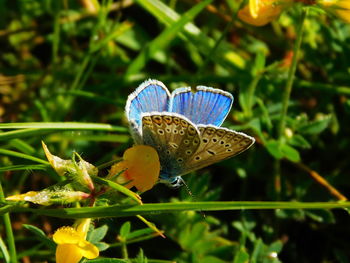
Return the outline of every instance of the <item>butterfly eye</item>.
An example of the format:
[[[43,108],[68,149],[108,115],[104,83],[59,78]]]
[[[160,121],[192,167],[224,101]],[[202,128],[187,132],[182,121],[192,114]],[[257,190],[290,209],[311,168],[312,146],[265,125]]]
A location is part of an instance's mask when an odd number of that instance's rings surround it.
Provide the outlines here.
[[[163,135],[164,135],[164,130],[160,129],[157,130],[158,134]]]
[[[218,140],[216,138],[213,138],[212,140],[215,144]]]
[[[167,128],[165,129],[167,133],[170,133],[171,131],[171,129],[169,128]]]
[[[230,144],[226,144],[225,147],[226,148],[230,147],[232,145]]]
[[[220,143],[221,145],[225,144],[225,141],[221,140]]]
[[[210,150],[207,150],[207,154],[208,153],[211,155],[215,155],[216,153]]]
[[[199,144],[199,140],[198,139],[194,139],[193,142],[194,146],[195,145]]]
[[[181,119],[181,121],[180,119],[181,125],[182,127],[187,128],[188,127],[188,123],[185,121]]]
[[[188,145],[189,144],[189,140],[185,139],[184,142],[184,144]]]
[[[169,155],[170,154],[170,150],[167,150],[166,153],[167,154]]]
[[[173,132],[175,134],[179,133],[178,132],[178,130],[174,129]]]
[[[196,131],[194,127],[193,126],[189,126],[188,129],[188,133],[193,136],[194,135],[196,134]]]
[[[169,143],[170,146],[176,149],[178,148],[178,145],[177,144],[172,142],[173,143]]]
[[[203,143],[208,143],[208,139],[204,138],[203,140],[202,138]]]
[[[182,163],[183,161],[183,159],[182,158],[178,158],[177,161],[178,163]]]
[[[225,135],[224,134],[227,132],[223,130],[218,130],[216,133],[217,135],[221,137]]]
[[[172,123],[172,118],[169,116],[165,116],[163,117],[165,122],[169,125]]]
[[[153,116],[153,119],[154,123],[158,124],[156,125],[161,125],[162,121],[161,117],[159,116]]]
[[[191,150],[187,150],[186,153],[188,155],[192,154],[192,151]]]
[[[196,156],[195,159],[196,161],[197,159],[197,161],[201,159],[200,156]]]
[[[184,135],[186,133],[182,130],[180,130],[179,133],[180,135]]]

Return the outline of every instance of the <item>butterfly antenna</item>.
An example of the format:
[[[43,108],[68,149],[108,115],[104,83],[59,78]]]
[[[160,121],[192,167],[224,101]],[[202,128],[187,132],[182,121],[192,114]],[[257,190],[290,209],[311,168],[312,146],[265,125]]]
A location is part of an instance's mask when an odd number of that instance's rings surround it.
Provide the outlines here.
[[[192,199],[192,200],[196,202],[197,201],[195,196],[194,196],[192,192],[186,183],[183,179],[182,177],[178,178],[182,181],[181,182],[185,187],[189,195]],[[204,220],[206,219],[205,213],[200,209],[199,211],[201,215]]]
[[[186,183],[183,179],[182,177],[178,178],[180,179],[181,185],[182,183],[185,187],[189,195],[193,200],[194,198],[194,196],[192,192]]]

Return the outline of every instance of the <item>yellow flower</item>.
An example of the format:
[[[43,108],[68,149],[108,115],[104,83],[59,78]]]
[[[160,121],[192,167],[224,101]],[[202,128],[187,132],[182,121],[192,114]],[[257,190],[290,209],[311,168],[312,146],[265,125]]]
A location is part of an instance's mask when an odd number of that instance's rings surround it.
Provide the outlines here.
[[[57,244],[56,253],[56,263],[78,263],[82,257],[89,259],[93,259],[99,256],[99,252],[98,248],[86,240],[86,237],[91,220],[92,219],[81,219],[76,228],[71,227],[67,226],[59,228],[54,234],[53,237],[54,242]]]
[[[327,11],[335,15],[347,23],[350,23],[350,1],[348,0],[321,0],[317,2],[321,5],[322,9],[323,8]]]
[[[142,192],[146,191],[150,189],[154,186],[158,179],[160,171],[160,166],[159,157],[157,151],[153,148],[149,146],[143,145],[137,145],[130,148],[125,151],[123,157],[123,161],[120,162],[112,166],[109,173],[109,177],[113,177],[123,171],[125,171],[117,177],[117,183],[125,184],[125,187],[130,188],[134,186],[140,191]]]
[[[244,6],[238,13],[238,17],[243,21],[249,24],[256,26],[263,26],[275,19],[278,18],[282,11],[289,6],[292,2],[292,0],[249,0],[249,5]]]

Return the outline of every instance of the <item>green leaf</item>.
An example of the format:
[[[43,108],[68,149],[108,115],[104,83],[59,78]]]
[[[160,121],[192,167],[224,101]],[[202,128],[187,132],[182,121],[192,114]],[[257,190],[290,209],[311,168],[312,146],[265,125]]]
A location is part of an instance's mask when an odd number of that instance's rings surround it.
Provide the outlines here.
[[[249,255],[245,250],[244,248],[240,248],[240,249],[236,254],[234,258],[233,263],[248,263],[249,261]]]
[[[296,134],[292,136],[292,138],[288,140],[288,142],[290,145],[306,149],[310,149],[311,148],[311,144],[301,135],[300,134]]]
[[[110,245],[104,242],[96,242],[98,243],[94,243],[94,244],[98,249],[100,252],[106,250],[110,247]]]
[[[93,242],[91,243],[96,243],[100,241],[104,238],[107,233],[108,229],[108,227],[107,225],[103,225],[103,226],[93,229],[95,230],[90,231],[88,237],[88,241]]]
[[[224,263],[227,261],[224,261],[216,257],[212,256],[207,256],[203,258],[199,261],[202,263]]]
[[[141,53],[133,61],[129,66],[126,72],[126,78],[130,77],[128,76],[138,73],[146,65],[147,61],[153,57],[157,51],[165,49],[169,45],[171,40],[175,38],[187,23],[193,20],[208,4],[212,2],[212,0],[207,0],[200,2],[185,13],[174,23],[167,28],[157,37],[145,47]],[[141,0],[146,1],[148,0]]]
[[[148,263],[148,261],[145,255],[144,254],[143,250],[141,248],[139,253],[140,254],[138,254],[136,259],[135,260],[136,263]]]
[[[286,144],[282,144],[280,148],[280,149],[284,156],[286,158],[293,162],[299,162],[300,160],[300,156],[298,151],[294,148]]]
[[[130,232],[131,226],[130,222],[128,221],[124,223],[120,229],[120,235],[122,238],[127,239],[128,236]]]
[[[323,119],[318,120],[306,123],[307,124],[300,125],[297,129],[298,132],[304,134],[319,134],[329,126],[331,120],[331,116],[324,116]]]
[[[188,42],[190,42],[205,56],[207,56],[215,45],[215,40],[207,36],[197,27],[192,23],[187,23],[184,27],[180,35],[181,38]],[[177,13],[171,8],[162,2],[158,0],[137,0],[136,2],[144,8],[159,20],[167,26],[170,26],[175,23],[180,19],[181,15]],[[232,45],[222,42],[213,55],[212,60],[216,62],[225,67],[231,67],[235,68],[242,69],[246,66],[246,60],[232,48]]]
[[[252,74],[254,75],[258,74],[265,68],[266,58],[264,53],[262,52],[258,52],[255,58],[253,71]]]
[[[0,235],[0,250],[1,254],[4,259],[5,263],[9,263],[10,261],[10,256],[7,248]]]
[[[274,140],[269,140],[265,145],[268,151],[274,158],[278,159],[282,159],[284,156],[284,155],[280,147],[280,143],[278,141]]]
[[[334,215],[331,211],[327,210],[306,210],[305,213],[305,215],[320,223],[334,224],[336,221]]]

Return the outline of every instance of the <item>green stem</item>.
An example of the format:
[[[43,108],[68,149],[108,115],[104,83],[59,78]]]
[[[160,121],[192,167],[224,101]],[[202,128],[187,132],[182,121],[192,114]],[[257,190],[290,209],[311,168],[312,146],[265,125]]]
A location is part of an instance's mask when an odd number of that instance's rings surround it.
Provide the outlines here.
[[[123,241],[121,244],[121,250],[123,259],[128,259],[128,252],[126,242]]]
[[[256,74],[254,78],[250,84],[248,88],[248,93],[247,91],[248,97],[248,108],[247,117],[250,118],[252,117],[252,109],[254,101],[254,96],[256,88],[263,74],[264,73],[260,72]]]
[[[32,213],[38,215],[42,215],[61,218],[91,218],[114,217],[126,217],[140,215],[146,215],[164,213],[176,213],[184,211],[214,211],[237,210],[255,210],[278,209],[350,209],[350,202],[296,202],[292,201],[286,202],[275,202],[267,201],[263,202],[251,201],[227,201],[215,202],[212,201],[208,202],[191,202],[169,203],[149,203],[141,205],[113,205],[106,207],[91,207],[69,208],[45,208],[39,209],[14,206],[6,206],[0,207],[0,216],[8,212],[15,213]]]
[[[306,7],[302,12],[301,20],[297,30],[297,37],[294,45],[292,63],[288,73],[288,77],[284,91],[282,99],[282,108],[280,120],[278,124],[278,139],[281,144],[285,128],[286,119],[288,108],[291,93],[293,85],[297,66],[298,58],[302,40],[303,30],[306,18],[308,13],[308,9]],[[277,200],[280,200],[281,186],[280,160],[276,160],[275,166],[274,181],[274,187]]]
[[[229,31],[233,26],[237,18],[238,12],[244,5],[244,0],[240,5],[236,12],[234,12],[232,16],[231,21],[227,24],[218,40],[216,42],[214,46],[210,51],[208,55],[206,55],[206,57],[203,63],[198,70],[196,75],[197,77],[201,76],[204,69],[207,65],[209,62],[209,61],[213,59],[213,56],[221,43],[222,42]]]
[[[10,258],[10,263],[17,263],[17,256],[16,251],[14,238],[12,230],[11,222],[9,213],[6,213],[2,215],[4,222],[5,230],[7,238],[8,245]],[[1,182],[0,180],[0,201],[1,203],[5,202],[5,199]]]
[[[282,108],[281,115],[278,127],[278,139],[282,140],[281,139],[285,128],[286,115],[287,115],[289,101],[291,93],[295,75],[298,59],[298,57],[302,40],[302,37],[304,25],[305,20],[307,16],[308,10],[306,7],[305,9],[303,9],[301,20],[299,26],[297,30],[297,38],[294,45],[292,63],[288,73],[288,77],[284,91],[282,101]]]

